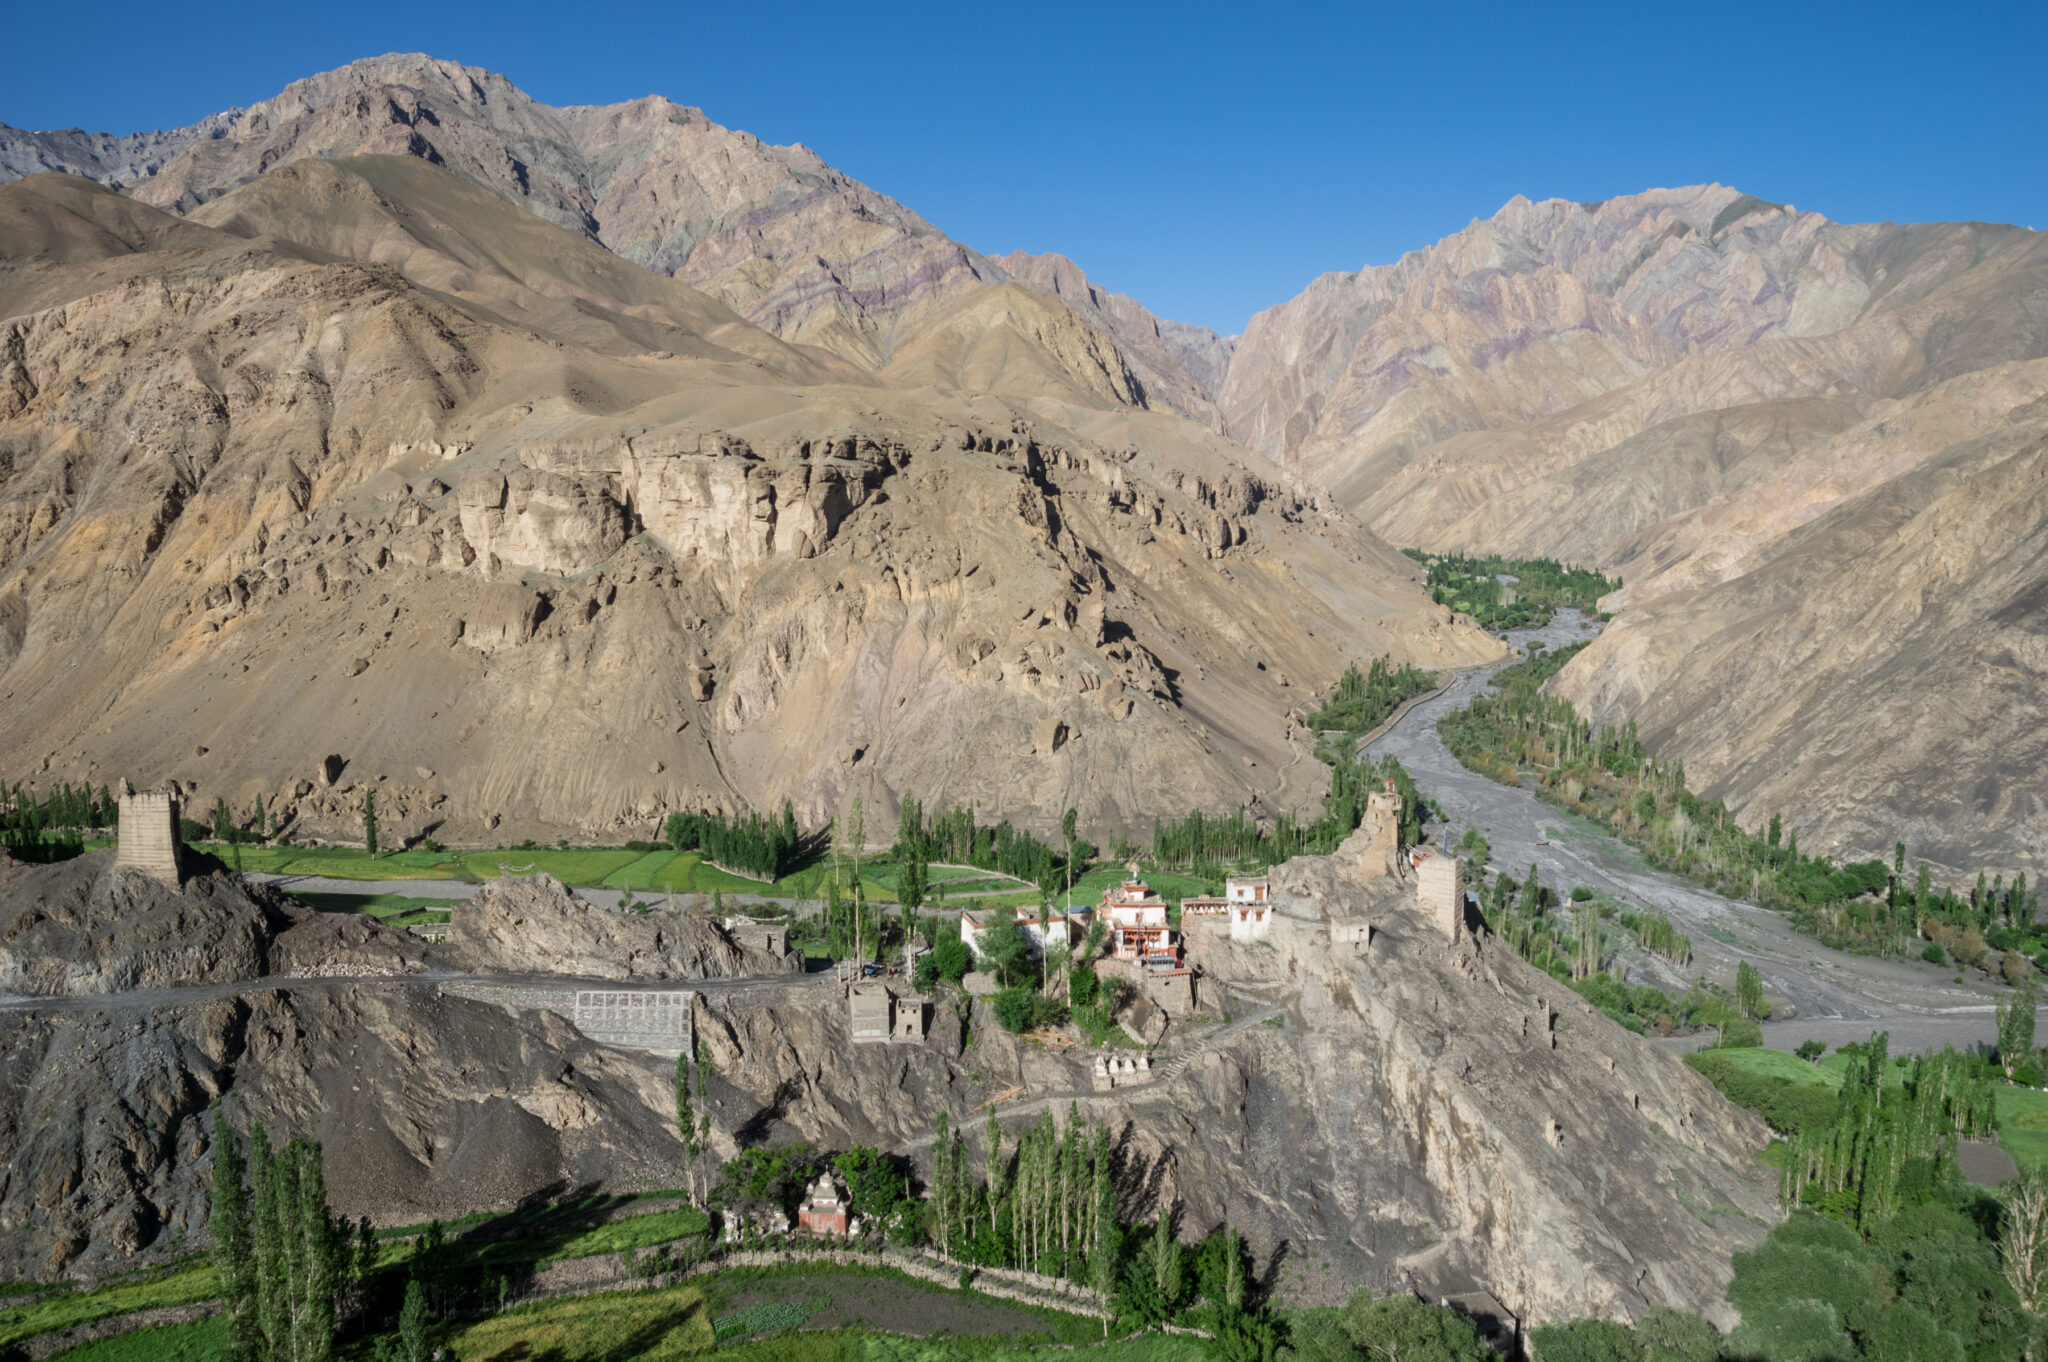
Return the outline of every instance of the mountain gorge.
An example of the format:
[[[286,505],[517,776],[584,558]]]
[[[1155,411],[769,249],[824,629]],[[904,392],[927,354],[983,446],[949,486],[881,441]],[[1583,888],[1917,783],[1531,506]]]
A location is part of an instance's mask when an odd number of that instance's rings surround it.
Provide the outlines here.
[[[1982,223],[1846,224],[1719,185],[1653,190],[1592,204],[1524,199],[1388,266],[1324,276],[1232,337],[1160,318],[1056,254],[984,255],[799,146],[773,147],[657,96],[617,105],[551,108],[487,71],[396,54],[351,64],[181,130],[124,137],[0,129],[0,176],[54,170],[102,182],[170,216],[125,215],[120,229],[40,226],[8,246],[9,316],[62,306],[169,265],[172,251],[266,251],[298,268],[397,279],[411,304],[521,349],[506,368],[469,355],[419,385],[416,409],[351,416],[322,459],[376,427],[378,448],[415,450],[384,469],[308,478],[307,533],[343,487],[422,517],[369,484],[443,485],[470,552],[461,581],[615,571],[607,554],[715,543],[720,599],[680,618],[729,619],[755,588],[730,546],[755,535],[820,551],[826,530],[702,530],[692,512],[647,513],[670,483],[619,451],[685,428],[684,445],[768,449],[942,447],[949,471],[1012,446],[1026,491],[925,486],[946,510],[1042,499],[1048,583],[1066,574],[1089,591],[1033,587],[958,647],[1093,696],[1033,651],[1017,620],[1066,618],[1065,600],[1147,585],[1150,616],[1175,642],[1139,639],[1172,693],[1190,676],[1246,671],[1225,699],[1174,698],[1202,762],[1233,773],[1196,782],[1201,799],[1278,808],[1308,791],[1284,714],[1351,649],[1446,662],[1482,658],[1490,644],[1422,602],[1385,544],[1554,556],[1620,576],[1616,624],[1555,683],[1597,722],[1628,721],[1751,824],[1785,813],[1808,848],[1871,855],[1902,838],[1940,864],[2042,866],[2035,699],[2043,690],[2040,529],[2024,520],[2048,387],[2048,244],[2033,230]],[[670,750],[592,778],[631,792],[607,817],[697,792],[800,793],[817,809],[890,743],[875,718],[841,715],[794,738],[812,767],[755,783],[735,752]],[[47,453],[92,442],[98,414],[43,427],[55,391],[21,353],[9,362],[8,544],[69,527],[80,483]],[[693,677],[766,676],[849,626],[796,607],[809,579],[790,583],[774,641],[628,655],[627,670],[672,666]],[[817,499],[816,473],[794,474],[824,520],[879,518],[892,545],[951,518],[905,502],[901,453]],[[995,781],[976,795],[1034,811],[1127,776],[1163,739],[1149,733],[1087,776]],[[29,658],[38,579],[16,555],[0,563],[0,659]],[[1139,568],[1130,515],[1187,528],[1190,555]],[[70,740],[6,754],[59,774],[129,758]],[[526,775],[508,774],[467,817],[513,816]],[[965,574],[975,531],[962,525],[934,552]],[[462,479],[508,458],[503,505]],[[1289,632],[1258,613],[1282,602],[1319,622]],[[241,562],[191,570],[231,595]],[[1040,702],[1030,720],[1083,731],[1074,715]],[[1104,801],[1135,817],[1145,798],[1128,790]]]

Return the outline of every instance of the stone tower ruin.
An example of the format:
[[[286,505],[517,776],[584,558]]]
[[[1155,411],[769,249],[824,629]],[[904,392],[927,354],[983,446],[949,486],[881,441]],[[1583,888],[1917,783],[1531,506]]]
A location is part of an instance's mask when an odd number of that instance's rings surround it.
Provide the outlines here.
[[[175,888],[182,880],[179,831],[181,814],[178,796],[167,790],[141,792],[127,790],[125,784],[119,799],[116,867],[144,872]]]
[[[1459,939],[1464,923],[1464,897],[1461,863],[1449,854],[1435,854],[1422,861],[1418,873],[1418,897],[1431,922],[1440,927],[1451,941]]]

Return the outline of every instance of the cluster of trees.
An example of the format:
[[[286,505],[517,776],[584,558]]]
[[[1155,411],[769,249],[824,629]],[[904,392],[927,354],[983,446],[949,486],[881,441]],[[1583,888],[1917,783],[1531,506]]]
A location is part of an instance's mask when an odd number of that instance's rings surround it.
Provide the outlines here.
[[[320,1144],[302,1138],[273,1150],[260,1124],[252,1131],[249,1158],[218,1108],[213,1123],[214,1161],[210,1230],[212,1255],[221,1283],[224,1319],[223,1362],[323,1362],[331,1355],[346,1310],[375,1261],[375,1239],[365,1219],[352,1237],[347,1222],[332,1215],[327,1205]]]
[[[810,1182],[828,1167],[837,1173],[847,1188],[850,1213],[872,1224],[886,1226],[900,1241],[913,1241],[921,1223],[903,1164],[896,1158],[866,1145],[829,1155],[804,1141],[787,1144],[752,1146],[720,1166],[718,1178],[709,1195],[710,1202],[746,1223],[770,1212],[792,1213]]]
[[[44,796],[17,781],[10,789],[0,781],[0,847],[18,859],[41,862],[64,860],[82,853],[85,838],[94,832],[118,826],[118,804],[104,784],[96,794],[89,786],[72,787],[68,782]]]
[[[1630,986],[1603,919],[1613,909],[1586,890],[1574,889],[1568,918],[1556,911],[1564,905],[1559,895],[1541,881],[1535,865],[1520,882],[1503,872],[1474,878],[1482,908],[1493,934],[1528,961],[1558,979],[1622,1026],[1635,1032],[1668,1035],[1682,1029],[1713,1027],[1719,1044],[1761,1044],[1761,1035],[1752,1022],[1745,1023],[1734,999],[1705,980],[1697,982],[1678,999],[1651,985]],[[1615,917],[1647,946],[1669,956],[1690,959],[1690,943],[1659,916],[1623,911]]]
[[[1388,656],[1373,659],[1364,673],[1354,664],[1350,665],[1322,706],[1304,719],[1310,730],[1333,730],[1348,734],[1364,734],[1382,723],[1405,701],[1435,689],[1440,679],[1437,673],[1408,664],[1395,667]]]
[[[767,817],[754,812],[728,819],[723,813],[680,811],[670,814],[663,828],[667,844],[679,851],[701,850],[707,860],[726,870],[768,880],[776,880],[792,868],[802,846],[792,806],[786,799],[779,817]]]
[[[1825,1210],[1866,1231],[1902,1208],[1902,1195],[1917,1181],[1946,1182],[1953,1178],[1956,1139],[1991,1135],[1995,1122],[1993,1097],[1982,1060],[1950,1050],[1914,1058],[1906,1068],[1903,1082],[1887,1083],[1888,1035],[1880,1032],[1861,1045],[1842,1047],[1852,1058],[1838,1094],[1835,1116],[1828,1124],[1804,1123],[1793,1137],[1784,1162],[1780,1193],[1788,1205],[1806,1205]]]
[[[1151,846],[1152,859],[1159,864],[1185,869],[1208,878],[1219,878],[1225,866],[1271,865],[1300,854],[1329,854],[1363,822],[1367,796],[1392,780],[1400,800],[1401,841],[1405,845],[1419,841],[1426,807],[1410,776],[1394,756],[1379,761],[1355,756],[1355,741],[1322,745],[1318,752],[1332,768],[1332,786],[1321,815],[1312,819],[1283,813],[1269,827],[1242,813],[1219,816],[1193,812],[1179,820],[1155,820]]]
[[[1621,587],[1620,579],[1608,579],[1596,571],[1563,565],[1552,559],[1510,559],[1498,555],[1470,556],[1459,554],[1435,555],[1411,547],[1403,552],[1428,568],[1427,585],[1435,602],[1471,615],[1485,628],[1493,631],[1540,626],[1549,622],[1557,608],[1570,607],[1597,615],[1599,598]],[[1501,582],[1502,575],[1515,579],[1510,583]]]
[[[1693,881],[1787,911],[1796,927],[1831,946],[1903,958],[1912,954],[1998,968],[2013,982],[2034,972],[2027,957],[2048,948],[2032,925],[2038,903],[2022,876],[1979,878],[1969,895],[1934,890],[1925,865],[1908,884],[1905,846],[1896,844],[1891,866],[1877,860],[1843,863],[1801,853],[1796,834],[1775,814],[1759,832],[1742,829],[1720,800],[1704,800],[1688,789],[1683,763],[1653,760],[1630,724],[1594,728],[1567,701],[1543,694],[1540,687],[1577,653],[1579,645],[1504,668],[1497,678],[1499,693],[1477,697],[1465,710],[1439,720],[1439,733],[1462,765],[1511,786],[1532,778],[1544,799],[1597,822],[1641,850],[1651,862]]]
[[[1893,1212],[1858,1229],[1830,1215],[1800,1212],[1775,1229],[1756,1250],[1737,1254],[1727,1298],[1743,1312],[1743,1322],[1725,1339],[1724,1356],[1768,1362],[1807,1362],[1812,1359],[1986,1362],[2048,1355],[2048,1325],[2014,1288],[2013,1248],[2040,1239],[2039,1207],[2028,1221],[2009,1191],[2004,1199],[1953,1178],[1938,1179],[1922,1164]]]

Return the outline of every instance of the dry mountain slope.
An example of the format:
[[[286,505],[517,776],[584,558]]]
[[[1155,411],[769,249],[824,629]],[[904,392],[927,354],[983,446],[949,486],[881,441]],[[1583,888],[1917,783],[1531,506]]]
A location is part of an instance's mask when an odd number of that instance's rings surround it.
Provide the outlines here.
[[[1096,827],[1134,827],[1187,807],[1299,808],[1319,797],[1324,774],[1287,716],[1352,659],[1383,652],[1442,665],[1486,660],[1498,645],[1420,596],[1409,565],[1341,512],[1183,419],[1043,389],[1033,405],[896,387],[756,331],[709,298],[627,266],[425,164],[365,158],[289,168],[217,200],[183,223],[72,178],[40,176],[0,188],[0,222],[30,225],[0,245],[0,690],[0,767],[55,779],[178,778],[203,802],[221,795],[331,836],[353,832],[372,788],[388,836],[618,835],[681,805],[772,806],[787,797],[814,823],[850,791],[954,800],[1043,826],[1072,804]],[[49,223],[98,223],[84,245],[48,251]],[[1041,314],[1054,303],[1012,286],[980,295]],[[331,788],[312,774],[328,753],[348,762]]]
[[[1967,504],[1998,480],[1954,475],[1991,457],[2024,458],[2039,435],[2034,405],[2048,392],[2048,237],[1987,223],[1845,225],[1710,185],[1592,203],[1513,201],[1497,215],[1387,268],[1321,279],[1300,297],[1255,319],[1235,354],[1221,400],[1230,431],[1320,481],[1395,543],[1540,555],[1598,564],[1625,578],[1620,621],[1559,683],[1601,722],[1631,718],[1749,822],[1787,813],[1809,848],[1887,854],[1896,837],[1960,869],[2006,859],[2038,870],[2042,849],[2027,820],[2048,791],[2021,754],[2031,706],[2006,703],[2043,683],[2025,573],[2010,538],[1949,544],[1930,580],[1919,514],[1939,486],[1949,536],[1988,530],[2006,508]],[[1960,658],[2005,660],[1955,671]]]

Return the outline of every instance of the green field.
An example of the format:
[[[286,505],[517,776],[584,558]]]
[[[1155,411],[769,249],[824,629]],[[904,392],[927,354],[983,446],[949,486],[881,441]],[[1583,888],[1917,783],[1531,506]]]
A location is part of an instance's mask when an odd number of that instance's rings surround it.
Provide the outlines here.
[[[213,1297],[219,1288],[213,1266],[202,1263],[146,1279],[110,1285],[90,1292],[66,1292],[11,1309],[0,1310],[0,1351],[20,1340],[65,1329],[117,1315],[154,1307],[187,1304]]]
[[[65,1362],[214,1362],[219,1357],[224,1336],[224,1320],[217,1315],[197,1322],[135,1331],[88,1343],[55,1355]]]
[[[362,880],[458,879],[458,858],[451,852],[403,851],[371,857],[361,850],[350,848],[313,848],[243,845],[240,852],[243,871]],[[198,848],[232,866],[234,852],[228,845],[202,842]]]
[[[481,880],[496,879],[503,873],[522,874],[547,873],[571,885],[599,885],[609,875],[640,859],[641,853],[623,849],[573,849],[489,850],[462,854],[462,865],[472,877]]]
[[[686,888],[688,868],[684,866],[678,869],[677,864],[686,854],[667,849],[642,854],[632,861],[607,875],[603,881],[603,886],[635,890],[665,890],[673,882],[678,889]],[[687,853],[693,860],[696,853]]]
[[[538,1357],[568,1362],[608,1362],[613,1359],[677,1357],[707,1351],[714,1335],[702,1293],[686,1287],[666,1291],[632,1292],[567,1299],[517,1308],[447,1332],[442,1339],[463,1362],[507,1362]]]
[[[2048,1169],[2048,1092],[2018,1087],[2000,1087],[1994,1093],[2000,1126],[2000,1143],[2018,1163]]]
[[[395,894],[362,894],[299,892],[292,896],[321,912],[368,915],[383,920],[409,918],[421,922],[449,922],[449,911],[463,899],[413,897]]]

